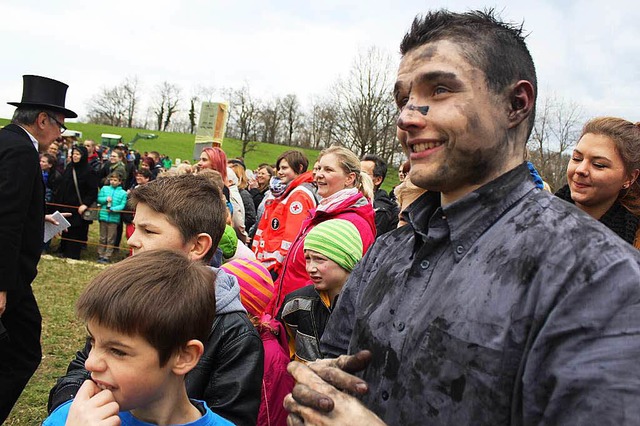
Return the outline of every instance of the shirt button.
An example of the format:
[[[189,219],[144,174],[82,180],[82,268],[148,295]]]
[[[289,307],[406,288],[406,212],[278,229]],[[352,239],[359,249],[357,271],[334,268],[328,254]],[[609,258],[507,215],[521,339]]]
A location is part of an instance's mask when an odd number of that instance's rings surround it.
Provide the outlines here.
[[[464,251],[464,247],[461,245],[460,245],[456,247],[456,253],[458,254],[462,254]]]
[[[397,327],[398,331],[402,332],[405,328],[405,324],[406,323],[400,322]]]
[[[387,401],[389,398],[389,393],[386,391],[382,391],[381,396],[384,401]]]
[[[394,309],[390,309],[390,311],[389,311],[391,315],[394,315],[395,314],[395,310]]]
[[[430,264],[431,263],[427,260],[423,260],[420,265],[423,268],[421,269],[425,269],[429,268]]]

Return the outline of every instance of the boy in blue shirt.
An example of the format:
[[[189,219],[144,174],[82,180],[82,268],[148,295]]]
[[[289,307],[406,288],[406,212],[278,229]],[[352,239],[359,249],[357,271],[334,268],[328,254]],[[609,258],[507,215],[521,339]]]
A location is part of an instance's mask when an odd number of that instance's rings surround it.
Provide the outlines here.
[[[138,425],[190,425],[194,426],[231,425],[228,421],[212,412],[203,401],[188,399],[185,384],[185,376],[199,361],[215,315],[216,304],[215,289],[210,283],[215,279],[215,272],[201,263],[190,261],[184,254],[168,250],[152,250],[129,258],[103,271],[83,291],[76,304],[77,316],[84,321],[92,347],[85,365],[91,376],[81,387],[74,399],[58,407],[44,422],[44,426],[66,425],[107,424]]]
[[[121,186],[122,180],[121,175],[114,172],[109,177],[109,185],[104,185],[100,190],[98,194],[97,200],[101,207],[99,215],[100,233],[100,245],[98,248],[98,263],[108,263],[113,252],[117,236],[118,226],[121,220],[121,216],[120,211],[125,209],[127,201],[127,193]]]

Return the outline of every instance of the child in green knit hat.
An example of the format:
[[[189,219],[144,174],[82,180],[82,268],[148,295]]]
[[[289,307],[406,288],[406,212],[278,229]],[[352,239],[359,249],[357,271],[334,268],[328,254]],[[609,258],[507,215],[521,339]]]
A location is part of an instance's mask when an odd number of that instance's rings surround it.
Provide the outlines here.
[[[306,362],[314,361],[321,357],[319,342],[339,294],[355,265],[362,257],[363,245],[361,236],[354,224],[342,219],[332,219],[318,224],[305,236],[304,249],[307,272],[311,279],[310,285],[295,291],[286,296],[281,310],[278,316],[284,324],[289,336],[290,353],[295,360]]]

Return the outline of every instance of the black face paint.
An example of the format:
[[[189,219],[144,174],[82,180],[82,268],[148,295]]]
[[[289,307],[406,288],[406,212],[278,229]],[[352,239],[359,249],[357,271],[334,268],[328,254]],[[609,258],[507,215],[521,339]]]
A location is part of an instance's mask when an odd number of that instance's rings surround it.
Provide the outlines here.
[[[405,107],[411,111],[416,111],[420,112],[423,116],[426,116],[429,110],[429,106],[415,106],[411,104],[410,104]]]

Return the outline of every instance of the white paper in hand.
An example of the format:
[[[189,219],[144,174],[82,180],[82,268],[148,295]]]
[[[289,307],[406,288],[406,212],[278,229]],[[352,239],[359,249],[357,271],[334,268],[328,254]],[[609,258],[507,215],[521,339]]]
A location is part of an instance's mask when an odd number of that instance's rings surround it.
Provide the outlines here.
[[[58,211],[57,211],[51,215],[58,223],[58,225],[55,225],[45,220],[44,227],[44,243],[50,240],[56,235],[60,233],[69,228],[70,224],[64,216]]]

